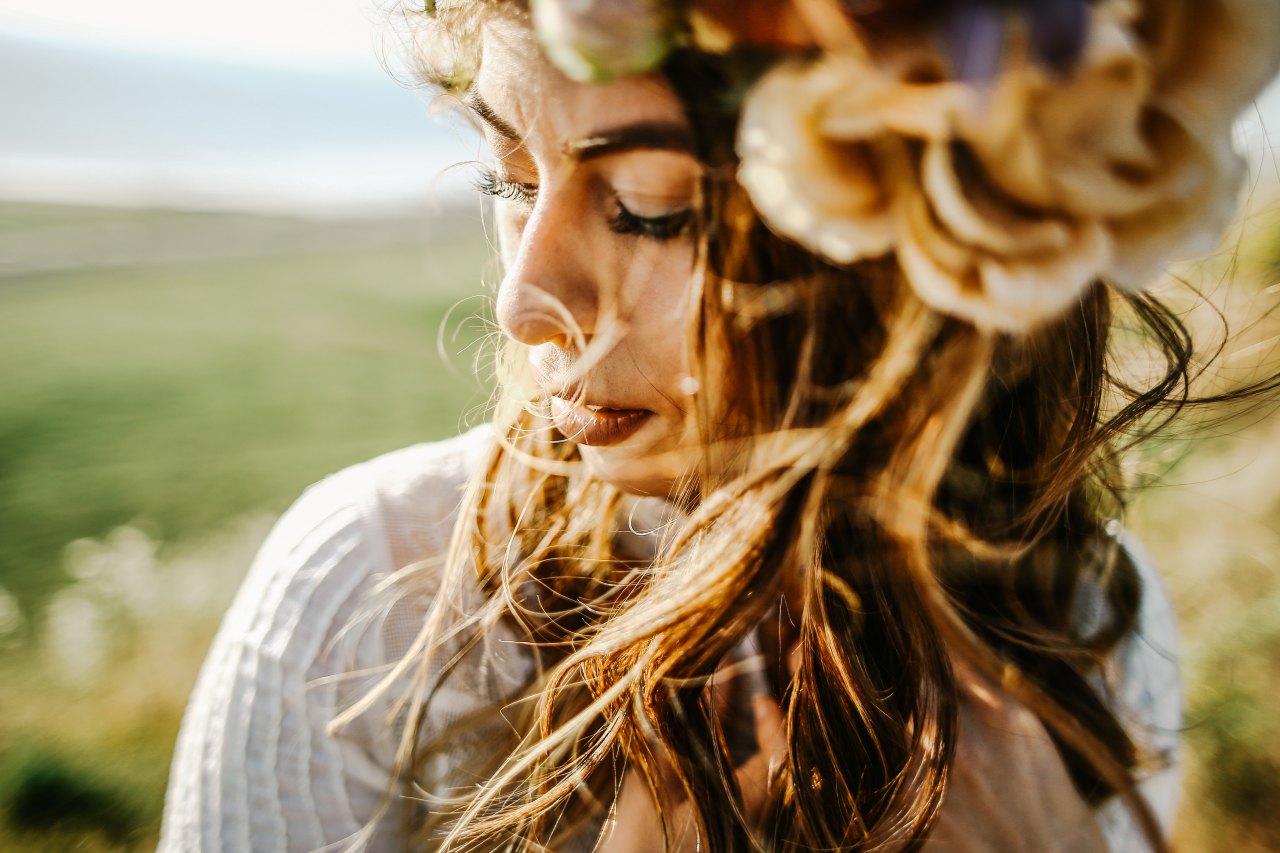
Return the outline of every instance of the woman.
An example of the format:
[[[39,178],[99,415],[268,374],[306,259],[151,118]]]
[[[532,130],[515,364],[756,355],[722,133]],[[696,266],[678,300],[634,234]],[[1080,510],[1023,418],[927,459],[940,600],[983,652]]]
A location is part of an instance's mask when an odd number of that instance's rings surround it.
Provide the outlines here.
[[[506,339],[495,429],[396,453],[339,474],[307,492],[269,538],[202,671],[175,755],[162,849],[353,849],[672,850],[826,849],[1087,850],[1164,845],[1175,802],[1178,699],[1171,618],[1154,574],[1122,530],[1121,452],[1179,405],[1193,351],[1180,322],[1144,289],[1174,257],[1203,246],[1224,226],[1240,176],[1229,123],[1275,71],[1280,13],[1266,0],[1025,0],[1019,3],[603,2],[455,2],[417,13],[424,73],[475,115],[494,156],[477,183],[493,202],[505,270],[495,309]],[[1111,329],[1138,323],[1169,367],[1145,386],[1109,360]]]

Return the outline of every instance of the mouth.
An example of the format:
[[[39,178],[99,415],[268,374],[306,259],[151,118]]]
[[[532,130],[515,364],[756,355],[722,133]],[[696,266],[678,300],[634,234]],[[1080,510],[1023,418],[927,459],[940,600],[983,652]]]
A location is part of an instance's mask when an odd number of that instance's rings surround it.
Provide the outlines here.
[[[616,408],[571,402],[559,396],[550,397],[553,424],[569,439],[586,446],[606,446],[622,442],[636,432],[655,415],[651,410]]]

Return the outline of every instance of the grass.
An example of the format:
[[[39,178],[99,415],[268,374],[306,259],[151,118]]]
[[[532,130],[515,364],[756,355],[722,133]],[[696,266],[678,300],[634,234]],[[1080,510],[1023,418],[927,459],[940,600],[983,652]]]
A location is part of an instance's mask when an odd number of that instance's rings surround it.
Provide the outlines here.
[[[108,778],[91,768],[78,765],[55,748],[26,746],[4,760],[6,778],[0,781],[0,799],[4,804],[8,823],[20,835],[44,835],[65,832],[79,835],[100,834],[103,841],[114,846],[126,845],[144,831],[145,819],[143,812],[120,778]]]
[[[1192,776],[1194,789],[1206,795],[1204,819],[1208,829],[1219,839],[1230,839],[1232,848],[1243,851],[1272,851],[1280,849],[1280,823],[1275,820],[1275,803],[1280,801],[1280,725],[1275,706],[1274,685],[1280,682],[1280,600],[1274,597],[1243,613],[1227,639],[1209,648],[1199,665],[1188,714],[1188,737],[1197,760]]]
[[[91,684],[60,684],[46,672],[16,673],[12,660],[0,667],[6,679],[0,695],[8,713],[0,725],[0,848],[7,851],[120,850],[155,850],[170,757],[183,705],[180,694],[189,690],[200,658],[189,639],[195,635],[207,642],[213,623],[206,621],[186,626],[186,635],[168,654],[186,653],[177,668],[170,662],[163,671],[179,670],[181,677],[160,688],[157,684],[142,692],[115,677],[157,677],[130,667],[112,666],[102,681]]]
[[[167,543],[215,528],[245,509],[280,510],[306,485],[328,472],[385,450],[458,432],[461,415],[486,397],[472,379],[464,348],[471,331],[439,353],[436,337],[449,310],[480,290],[478,275],[485,249],[473,238],[368,249],[115,269],[82,269],[0,278],[0,477],[0,580],[29,610],[65,581],[58,568],[60,551],[72,539],[102,535],[119,524],[142,523]]]

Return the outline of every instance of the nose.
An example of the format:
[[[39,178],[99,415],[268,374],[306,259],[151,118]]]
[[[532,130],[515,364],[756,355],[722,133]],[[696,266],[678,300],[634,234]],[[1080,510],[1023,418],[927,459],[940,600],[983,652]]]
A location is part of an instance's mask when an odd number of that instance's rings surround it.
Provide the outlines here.
[[[499,326],[508,337],[529,347],[552,343],[567,351],[592,335],[597,309],[597,296],[590,264],[591,251],[588,229],[583,226],[581,205],[575,205],[571,196],[564,194],[542,193],[518,235],[506,235],[516,238],[515,251],[507,266],[497,299],[496,313]]]

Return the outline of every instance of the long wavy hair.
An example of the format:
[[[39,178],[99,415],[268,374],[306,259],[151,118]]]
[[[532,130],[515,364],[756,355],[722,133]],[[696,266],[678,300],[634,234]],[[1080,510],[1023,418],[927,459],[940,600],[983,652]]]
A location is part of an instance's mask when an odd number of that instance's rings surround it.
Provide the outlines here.
[[[1124,509],[1123,454],[1191,403],[1241,399],[1275,386],[1273,381],[1195,401],[1190,389],[1196,365],[1190,332],[1158,299],[1095,284],[1065,317],[1025,335],[999,335],[938,314],[920,303],[890,258],[839,269],[767,231],[733,178],[733,59],[677,50],[663,72],[686,106],[704,165],[690,338],[703,457],[671,499],[675,508],[654,552],[640,557],[619,545],[633,500],[591,477],[516,374],[525,357],[507,352],[493,453],[470,485],[443,571],[444,588],[480,585],[484,604],[460,615],[443,592],[410,653],[385,683],[409,674],[414,682],[395,779],[414,838],[448,850],[555,850],[599,822],[628,768],[642,774],[663,814],[687,798],[703,846],[711,851],[918,848],[938,816],[957,739],[958,659],[987,675],[1044,721],[1080,794],[1090,803],[1121,796],[1157,850],[1166,845],[1150,809],[1136,792],[1135,775],[1158,760],[1125,730],[1093,676],[1134,624],[1143,591],[1135,567],[1114,535]],[[503,702],[509,736],[466,789],[444,793],[427,777],[432,758],[497,708],[442,731],[428,730],[425,710],[452,671],[500,623],[515,631],[534,660],[533,675]],[[766,812],[754,827],[745,816],[725,720],[717,711],[713,674],[762,623],[769,681],[785,715],[788,755],[770,776]],[[475,69],[480,21],[500,0],[440,3],[429,16],[406,13],[433,47],[422,63],[428,83],[455,92]],[[1159,367],[1142,382],[1116,361],[1113,333],[1120,319],[1156,354]],[[1082,625],[1076,606],[1082,593],[1101,597],[1105,618]],[[792,670],[778,649],[796,646]]]

